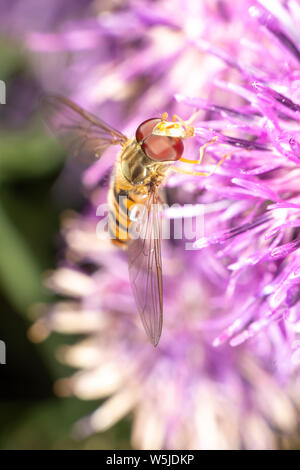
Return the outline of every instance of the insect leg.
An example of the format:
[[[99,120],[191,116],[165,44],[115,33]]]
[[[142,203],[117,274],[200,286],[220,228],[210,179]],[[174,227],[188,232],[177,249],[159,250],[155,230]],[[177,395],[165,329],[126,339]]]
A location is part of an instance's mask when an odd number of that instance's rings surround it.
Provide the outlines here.
[[[186,129],[191,126],[191,125],[196,118],[200,112],[202,110],[198,110],[194,112],[189,119],[185,121],[177,115],[175,114],[173,115],[172,120],[174,123],[177,119]]]
[[[182,169],[178,167],[172,167],[171,171],[172,170],[178,173],[184,174],[197,176],[206,177],[213,175],[216,171],[218,167],[222,165],[226,159],[230,158],[234,152],[230,152],[230,153],[225,154],[222,158],[215,166],[212,171],[208,172],[191,171]],[[188,161],[189,163],[193,161]],[[182,159],[179,160],[182,161]]]
[[[204,157],[206,148],[209,146],[214,144],[217,140],[218,139],[216,135],[212,140],[206,143],[200,147],[199,154],[199,159],[197,160],[189,160],[182,157],[179,161],[186,163],[197,164],[201,164]]]
[[[200,176],[205,177],[210,176],[210,173],[208,172],[203,172],[193,171],[185,170],[181,168],[177,167],[172,167],[171,170],[177,173],[183,174],[196,176]]]

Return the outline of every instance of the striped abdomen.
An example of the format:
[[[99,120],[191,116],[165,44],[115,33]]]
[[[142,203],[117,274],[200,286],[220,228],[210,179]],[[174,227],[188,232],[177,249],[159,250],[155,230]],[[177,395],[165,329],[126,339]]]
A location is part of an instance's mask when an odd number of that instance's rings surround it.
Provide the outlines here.
[[[130,215],[133,208],[136,204],[142,204],[143,200],[141,196],[131,191],[122,189],[115,182],[111,186],[108,197],[109,206],[110,206],[108,218],[108,228],[111,241],[118,246],[125,247],[130,238],[129,233],[129,228],[132,222],[131,223]]]

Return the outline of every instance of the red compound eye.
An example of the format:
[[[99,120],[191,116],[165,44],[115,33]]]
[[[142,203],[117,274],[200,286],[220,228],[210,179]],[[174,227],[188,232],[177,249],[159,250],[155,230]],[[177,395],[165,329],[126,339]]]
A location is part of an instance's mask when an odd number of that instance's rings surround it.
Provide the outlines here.
[[[136,140],[141,146],[146,155],[150,158],[154,160],[161,161],[175,161],[180,159],[183,153],[184,147],[182,140],[180,138],[176,138],[163,136],[152,135],[153,128],[162,120],[159,118],[151,118],[151,119],[144,121],[138,128],[136,132]]]
[[[145,139],[142,145],[142,149],[148,157],[154,160],[161,161],[175,161],[180,159],[183,153],[184,147],[182,140],[178,138],[176,138],[161,136],[152,135]]]
[[[151,135],[154,128],[161,120],[160,118],[152,118],[143,122],[137,129],[136,134],[136,138],[137,142],[141,144],[144,140],[146,138],[150,136]]]

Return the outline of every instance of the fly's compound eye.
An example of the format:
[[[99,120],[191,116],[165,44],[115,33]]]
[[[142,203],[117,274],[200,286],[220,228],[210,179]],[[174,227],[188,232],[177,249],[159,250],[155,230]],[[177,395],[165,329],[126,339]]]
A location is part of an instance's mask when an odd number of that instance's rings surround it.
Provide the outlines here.
[[[153,130],[161,120],[160,118],[152,118],[145,121],[137,128],[136,135],[136,139],[139,144],[142,144],[145,139],[151,135]]]
[[[164,161],[175,161],[180,159],[183,153],[184,148],[182,140],[178,138],[165,137],[161,136],[151,135],[150,137],[146,138],[142,145],[142,149],[148,157],[154,160],[163,162]]]
[[[160,118],[153,118],[143,122],[138,128],[136,132],[136,141],[140,144],[142,149],[147,156],[153,160],[160,161],[160,162],[167,161],[175,161],[180,159],[183,153],[184,147],[182,139],[178,138],[163,136],[153,135],[152,132],[153,130],[161,120]]]

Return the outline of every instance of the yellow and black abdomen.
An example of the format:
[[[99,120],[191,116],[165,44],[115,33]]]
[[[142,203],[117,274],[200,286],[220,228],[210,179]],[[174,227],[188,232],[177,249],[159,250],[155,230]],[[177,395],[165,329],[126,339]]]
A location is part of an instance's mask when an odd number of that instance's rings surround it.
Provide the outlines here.
[[[134,199],[134,195],[129,191],[120,188],[118,184],[115,182],[111,186],[108,198],[109,205],[108,226],[109,235],[113,243],[124,248],[130,238],[129,234],[129,230],[131,223],[130,212],[135,204],[140,202]]]
[[[135,139],[131,139],[126,143],[121,152],[116,163],[114,175],[112,177],[108,197],[109,208],[108,221],[108,229],[110,238],[113,243],[124,248],[130,238],[129,233],[129,228],[131,224],[130,212],[135,204],[141,202],[133,180],[131,172],[137,166],[139,166],[144,156],[140,148]]]

